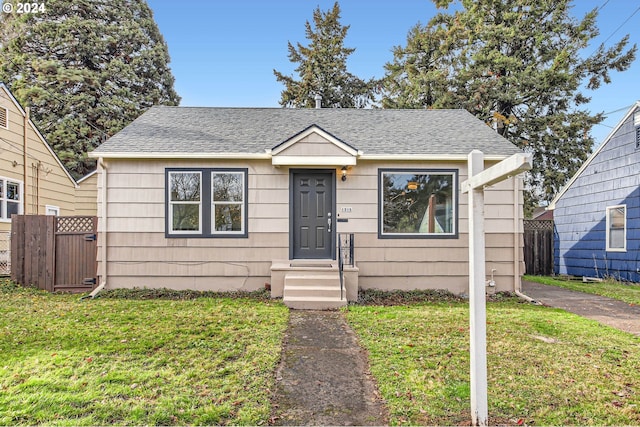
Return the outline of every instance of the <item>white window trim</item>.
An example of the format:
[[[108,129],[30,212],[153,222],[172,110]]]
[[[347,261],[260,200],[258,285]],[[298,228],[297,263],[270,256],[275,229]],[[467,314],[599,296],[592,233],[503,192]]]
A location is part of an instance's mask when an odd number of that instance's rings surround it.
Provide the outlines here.
[[[22,200],[23,192],[24,185],[22,181],[6,177],[0,176],[0,181],[2,181],[2,187],[0,192],[2,195],[0,198],[0,222],[9,223],[11,222],[11,218],[7,218],[7,205],[6,201],[7,187],[7,183],[10,182],[18,185],[18,193],[19,197],[18,202],[18,214],[24,214],[24,201]]]
[[[59,216],[60,214],[60,209],[58,206],[50,205],[45,205],[45,214],[48,215]],[[49,211],[55,212],[53,213],[49,213]]]
[[[246,197],[245,190],[245,175],[244,171],[222,170],[212,170],[211,175],[211,235],[243,235],[246,233],[245,226],[245,201]],[[242,201],[214,201],[213,193],[214,191],[213,179],[215,174],[231,174],[240,175],[242,188]],[[216,205],[240,205],[241,209],[241,230],[232,231],[219,231],[215,229],[215,209]]]
[[[605,232],[606,238],[606,252],[627,252],[627,206],[625,205],[606,206],[606,228]],[[623,248],[614,248],[610,247],[610,211],[618,208],[624,208],[624,216],[623,239]]]
[[[202,234],[202,172],[197,170],[190,171],[186,170],[182,171],[170,171],[168,175],[167,195],[169,218],[169,226],[168,230],[169,234],[192,235],[198,235]],[[186,173],[197,173],[200,177],[199,183],[200,187],[200,199],[198,202],[188,201],[171,201],[171,175],[184,174]],[[173,230],[173,207],[176,205],[195,205],[197,202],[199,209],[199,217],[198,230]]]

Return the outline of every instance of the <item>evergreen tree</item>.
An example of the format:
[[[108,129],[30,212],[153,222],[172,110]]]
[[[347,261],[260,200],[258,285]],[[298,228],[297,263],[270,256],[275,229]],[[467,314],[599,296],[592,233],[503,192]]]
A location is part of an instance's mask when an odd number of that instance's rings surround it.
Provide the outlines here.
[[[284,107],[294,107],[313,108],[315,104],[315,96],[319,94],[322,98],[322,106],[334,108],[363,108],[371,105],[374,101],[375,91],[377,83],[374,79],[365,81],[353,75],[347,71],[347,59],[356,49],[344,47],[344,42],[349,26],[341,26],[340,21],[340,7],[336,1],[331,11],[321,12],[319,6],[313,13],[314,28],[307,20],[306,25],[306,37],[310,42],[308,47],[298,43],[297,48],[289,42],[288,47],[290,62],[299,64],[295,71],[300,75],[300,81],[274,70],[277,81],[283,83],[285,87],[281,94],[280,105]]]
[[[173,88],[174,79],[168,66],[169,59],[168,50],[154,20],[150,9],[144,0],[47,0],[44,12],[25,14],[0,14],[0,81],[4,81],[23,105],[30,107],[32,119],[67,167],[77,178],[95,167],[95,162],[87,158],[87,152],[98,146],[105,138],[116,133],[154,104],[178,105],[180,99]]]
[[[627,49],[628,35],[611,47],[600,46],[584,59],[581,53],[598,34],[595,9],[579,20],[570,16],[571,0],[461,0],[462,7],[451,14],[444,12],[438,14],[425,26],[416,26],[408,35],[407,46],[394,48],[394,61],[386,66],[384,106],[388,108],[398,107],[427,108],[464,108],[496,129],[499,133],[524,150],[533,153],[533,169],[527,176],[527,208],[550,201],[588,156],[594,142],[590,132],[593,126],[603,120],[602,113],[592,114],[583,106],[591,100],[582,91],[596,89],[603,83],[610,83],[610,70],[625,71],[635,59],[636,46]],[[439,7],[449,7],[455,0],[434,0]]]

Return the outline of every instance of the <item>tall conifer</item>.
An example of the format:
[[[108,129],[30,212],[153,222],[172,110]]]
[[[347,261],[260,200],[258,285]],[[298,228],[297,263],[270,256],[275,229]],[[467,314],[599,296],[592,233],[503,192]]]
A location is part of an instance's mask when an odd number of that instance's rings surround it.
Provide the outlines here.
[[[353,75],[347,71],[347,59],[356,49],[344,47],[344,42],[349,26],[340,25],[340,8],[337,1],[331,10],[323,13],[319,7],[313,13],[314,27],[307,20],[305,34],[310,43],[307,47],[297,42],[297,47],[288,42],[289,61],[298,65],[295,70],[301,78],[298,80],[274,70],[277,81],[283,83],[285,87],[281,94],[280,104],[284,107],[300,107],[313,108],[315,104],[315,96],[319,94],[322,98],[322,106],[332,108],[363,108],[371,105],[374,101],[376,86],[377,82],[373,79],[365,81]]]
[[[5,82],[23,105],[30,107],[33,120],[68,168],[76,176],[82,175],[94,168],[94,162],[85,155],[109,136],[117,132],[154,104],[178,105],[180,99],[173,87],[174,79],[168,66],[169,58],[167,47],[153,18],[152,12],[144,0],[47,0],[45,10],[27,14],[3,13],[0,17],[0,80]]]
[[[386,66],[384,106],[388,108],[406,107],[419,108],[464,108],[493,127],[503,136],[534,156],[534,167],[527,177],[527,206],[548,202],[577,170],[589,154],[594,142],[590,132],[593,126],[603,120],[602,113],[592,113],[584,107],[591,99],[583,93],[610,82],[610,72],[627,70],[635,58],[636,46],[628,47],[628,35],[608,48],[602,45],[594,49],[590,43],[599,33],[596,24],[597,10],[590,11],[580,21],[570,16],[571,0],[433,0],[438,6],[447,7],[456,2],[463,6],[452,13],[441,12],[425,26],[418,25],[409,33],[406,46],[394,48],[394,60]]]

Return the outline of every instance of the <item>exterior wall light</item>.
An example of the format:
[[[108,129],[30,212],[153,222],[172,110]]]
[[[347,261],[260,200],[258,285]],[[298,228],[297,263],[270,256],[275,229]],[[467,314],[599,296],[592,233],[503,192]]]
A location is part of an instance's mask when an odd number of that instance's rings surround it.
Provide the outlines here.
[[[346,181],[347,179],[347,166],[343,166],[341,169],[341,173],[342,175],[341,179],[342,181]]]

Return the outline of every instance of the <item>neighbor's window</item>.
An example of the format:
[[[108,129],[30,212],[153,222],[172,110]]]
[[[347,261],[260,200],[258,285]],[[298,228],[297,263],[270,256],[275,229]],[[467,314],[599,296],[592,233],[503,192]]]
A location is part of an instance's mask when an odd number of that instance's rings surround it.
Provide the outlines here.
[[[0,220],[4,220],[6,221],[10,220],[12,214],[18,214],[22,213],[23,205],[21,198],[21,192],[22,182],[0,177]]]
[[[444,237],[457,237],[457,170],[417,170],[409,169],[407,170],[379,170],[379,237],[395,238]]]
[[[60,209],[58,206],[46,205],[45,208],[45,215],[52,216],[59,216],[60,214]]]
[[[607,229],[606,234],[606,251],[626,251],[626,205],[621,205],[619,206],[606,207],[606,225]]]
[[[247,207],[247,169],[220,169],[209,168],[196,170],[176,169],[167,169],[168,204],[166,209],[167,215],[166,233],[168,237],[247,237],[247,219],[246,215]]]

